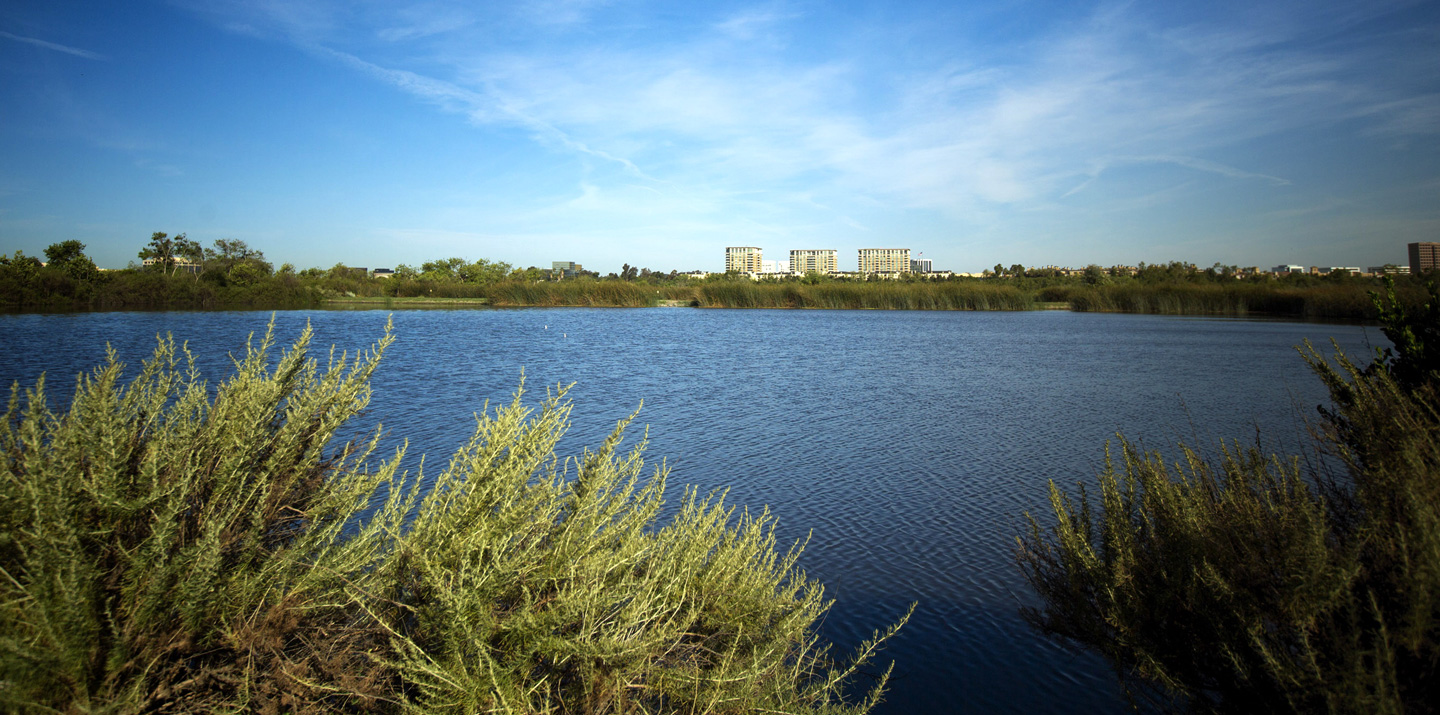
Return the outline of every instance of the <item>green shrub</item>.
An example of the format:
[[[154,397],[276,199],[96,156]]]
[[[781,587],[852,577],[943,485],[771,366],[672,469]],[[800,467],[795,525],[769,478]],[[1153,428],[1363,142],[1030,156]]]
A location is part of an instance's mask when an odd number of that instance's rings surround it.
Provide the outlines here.
[[[1336,476],[1299,461],[1226,446],[1217,462],[1182,446],[1182,460],[1173,466],[1121,439],[1118,465],[1109,449],[1093,503],[1083,484],[1074,499],[1050,484],[1050,501],[1057,523],[1047,529],[1031,516],[1016,558],[1043,605],[1023,610],[1031,625],[1068,643],[1096,650],[1111,663],[1131,694],[1179,709],[1233,712],[1431,712],[1440,700],[1440,374],[1435,368],[1440,342],[1433,339],[1440,298],[1432,284],[1428,306],[1408,314],[1393,293],[1374,303],[1397,350],[1380,354],[1376,364],[1363,369],[1337,350],[1333,363],[1307,344],[1302,355],[1330,390],[1333,402],[1314,431],[1318,448],[1334,456],[1344,471]]]
[[[310,330],[275,361],[271,331],[237,361],[236,374],[214,388],[202,381],[187,350],[166,338],[127,386],[116,358],[80,378],[67,411],[49,409],[43,379],[22,398],[16,385],[0,433],[0,698],[8,711],[141,712],[203,711],[316,712],[342,710],[437,712],[864,712],[879,699],[884,675],[861,701],[847,704],[844,693],[852,675],[900,625],[878,634],[847,663],[836,663],[814,632],[828,606],[820,586],[795,568],[800,547],[777,552],[771,519],[689,491],[673,517],[660,523],[666,468],[646,469],[643,440],[622,451],[627,419],[595,450],[562,460],[554,451],[569,422],[564,388],[527,408],[518,389],[512,401],[480,415],[474,436],[434,478],[398,472],[404,449],[376,464],[380,430],[355,443],[340,432],[369,401],[369,378],[392,339],[388,331],[371,351],[351,358],[332,354],[323,366],[309,356]]]

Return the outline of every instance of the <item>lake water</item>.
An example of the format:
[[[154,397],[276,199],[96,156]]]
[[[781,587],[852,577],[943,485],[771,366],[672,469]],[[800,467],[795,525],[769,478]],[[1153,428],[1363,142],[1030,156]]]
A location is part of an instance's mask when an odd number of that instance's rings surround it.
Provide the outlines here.
[[[1097,658],[1069,651],[1028,631],[1016,609],[1032,600],[1010,557],[1024,511],[1046,513],[1046,480],[1069,486],[1096,473],[1104,443],[1118,432],[1170,453],[1177,439],[1212,449],[1220,437],[1255,442],[1258,427],[1267,448],[1296,452],[1304,446],[1302,419],[1311,417],[1325,393],[1292,348],[1307,338],[1319,344],[1334,338],[1353,355],[1386,341],[1375,328],[1307,323],[1049,312],[744,311],[660,308],[406,311],[393,313],[398,339],[373,380],[374,399],[359,429],[382,421],[394,442],[405,436],[435,471],[470,434],[483,402],[507,399],[524,371],[530,389],[575,381],[573,421],[566,451],[595,444],[643,400],[639,423],[650,426],[650,458],[670,464],[673,501],[683,484],[730,489],[732,503],[771,507],[786,541],[811,535],[802,564],[836,602],[823,626],[825,635],[847,650],[918,602],[915,617],[884,654],[897,662],[890,692],[879,712],[1116,712],[1124,707],[1112,676]],[[211,382],[229,373],[228,352],[241,352],[247,333],[262,331],[269,314],[254,311],[0,315],[0,380],[28,385],[46,369],[52,395],[68,393],[74,375],[102,361],[106,340],[132,365],[150,353],[158,332],[189,340]],[[380,335],[388,313],[380,311],[293,311],[275,315],[282,345],[310,321],[319,346],[364,347]]]

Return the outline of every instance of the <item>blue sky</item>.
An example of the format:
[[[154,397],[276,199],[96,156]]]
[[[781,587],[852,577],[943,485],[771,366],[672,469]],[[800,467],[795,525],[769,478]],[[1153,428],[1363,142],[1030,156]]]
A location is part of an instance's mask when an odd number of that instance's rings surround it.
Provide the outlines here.
[[[111,2],[19,1],[0,7],[0,251],[37,254],[56,240],[80,239],[100,266],[123,267],[155,231],[246,240],[277,264],[389,266],[451,256],[542,266],[569,259],[606,273],[628,263],[660,270],[721,269],[726,245],[757,245],[777,259],[793,248],[838,248],[841,269],[853,269],[857,247],[908,247],[946,269],[974,272],[990,266],[1188,261],[1200,264],[1365,266],[1405,261],[1405,242],[1440,238],[1440,2],[1209,2],[689,3],[563,0],[527,3],[209,0]]]

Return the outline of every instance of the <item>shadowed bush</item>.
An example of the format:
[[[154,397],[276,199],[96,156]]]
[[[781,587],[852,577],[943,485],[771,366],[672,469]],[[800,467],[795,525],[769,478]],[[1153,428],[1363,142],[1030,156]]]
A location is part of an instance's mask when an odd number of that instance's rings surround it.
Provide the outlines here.
[[[167,338],[127,386],[116,358],[79,379],[68,410],[56,414],[47,405],[43,380],[22,397],[15,387],[0,435],[0,701],[8,711],[163,712],[259,711],[566,712],[864,712],[880,698],[889,670],[880,673],[865,697],[847,705],[844,691],[896,625],[867,642],[848,663],[836,663],[814,632],[827,607],[821,587],[795,568],[800,546],[777,552],[770,515],[750,514],[689,491],[672,518],[661,521],[666,469],[645,470],[644,440],[622,451],[626,419],[598,449],[567,460],[555,454],[571,410],[562,388],[529,408],[518,390],[512,402],[479,415],[475,434],[436,478],[397,472],[404,451],[372,464],[380,430],[359,443],[341,441],[339,431],[369,402],[369,378],[392,337],[353,359],[332,354],[324,367],[309,357],[310,330],[273,362],[271,333],[236,362],[236,375],[213,388],[201,380],[186,350]]]
[[[1378,354],[1376,362],[1363,369],[1339,351],[1331,362],[1307,344],[1302,356],[1330,390],[1334,408],[1324,408],[1315,435],[1319,449],[1334,456],[1344,471],[1337,475],[1251,450],[1227,447],[1217,462],[1182,447],[1182,459],[1173,466],[1121,439],[1118,463],[1109,449],[1093,503],[1083,484],[1074,498],[1049,485],[1056,525],[1047,528],[1031,517],[1016,559],[1044,605],[1023,611],[1032,626],[1072,644],[1094,649],[1108,659],[1131,694],[1175,709],[1230,712],[1433,712],[1440,701],[1440,386],[1439,295],[1431,285],[1429,302],[1418,315],[1408,315],[1393,291],[1375,306],[1397,350]]]

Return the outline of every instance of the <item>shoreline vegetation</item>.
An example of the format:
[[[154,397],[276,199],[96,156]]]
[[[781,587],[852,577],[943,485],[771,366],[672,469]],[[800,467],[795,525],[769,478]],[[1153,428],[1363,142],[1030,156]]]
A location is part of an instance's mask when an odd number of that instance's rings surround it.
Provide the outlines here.
[[[1273,455],[1239,441],[1223,442],[1221,457],[1208,459],[1181,443],[1177,460],[1149,451],[1121,436],[1105,447],[1103,470],[1068,491],[1050,481],[1048,514],[1026,515],[1027,525],[1016,537],[1016,561],[1041,603],[1021,609],[1031,626],[1065,644],[1097,653],[1107,660],[1133,703],[1158,712],[1391,713],[1433,712],[1440,699],[1440,291],[1431,283],[1423,307],[1411,310],[1398,300],[1392,283],[1373,299],[1382,330],[1395,347],[1378,349],[1370,361],[1335,350],[1328,355],[1306,342],[1299,353],[1331,395],[1310,427],[1314,455]]]
[[[1128,269],[1092,266],[1079,275],[1063,275],[1053,268],[1027,269],[1018,265],[979,277],[907,275],[897,279],[809,275],[755,280],[742,275],[716,274],[701,278],[625,266],[620,273],[565,275],[536,268],[515,268],[502,262],[454,258],[397,268],[392,277],[376,277],[361,269],[338,264],[328,269],[273,266],[242,241],[220,240],[213,249],[202,249],[180,236],[172,239],[158,233],[140,254],[151,263],[113,271],[99,271],[83,252],[84,245],[70,240],[46,249],[48,264],[19,253],[0,257],[0,311],[113,311],[136,310],[293,309],[336,307],[657,307],[932,310],[1021,310],[1066,309],[1074,311],[1372,321],[1379,317],[1368,293],[1381,287],[1382,279],[1343,275],[1270,275],[1220,265],[1205,269],[1179,262]],[[1424,302],[1426,276],[1397,276],[1395,290],[1401,303],[1415,308]]]
[[[370,378],[393,339],[390,331],[362,354],[311,358],[310,328],[276,356],[273,320],[263,339],[246,345],[232,375],[214,384],[201,378],[186,347],[167,337],[128,383],[115,356],[78,380],[66,410],[51,408],[44,376],[28,391],[14,385],[0,434],[0,708],[7,712],[751,713],[866,713],[881,699],[891,670],[867,665],[910,616],[902,612],[849,655],[835,653],[816,634],[831,601],[797,565],[804,543],[778,544],[768,510],[748,511],[691,489],[665,510],[667,467],[645,462],[645,439],[627,436],[625,418],[599,446],[569,457],[556,454],[572,409],[563,385],[527,401],[523,385],[505,405],[485,405],[472,436],[439,472],[401,473],[405,447],[381,454],[381,426],[358,430],[351,423],[370,402]]]

